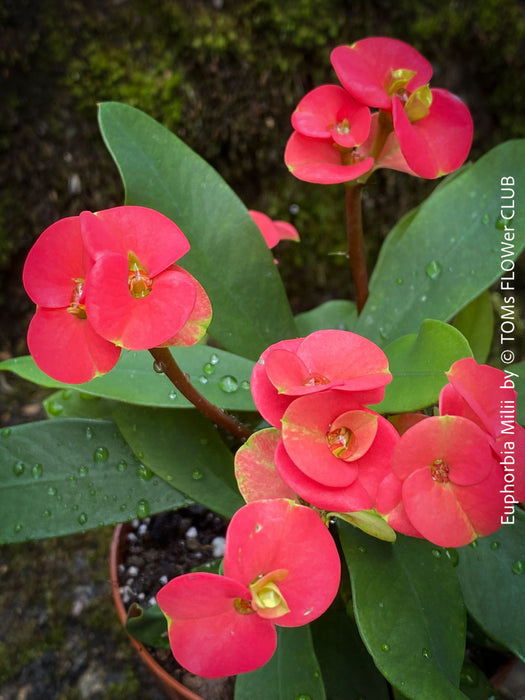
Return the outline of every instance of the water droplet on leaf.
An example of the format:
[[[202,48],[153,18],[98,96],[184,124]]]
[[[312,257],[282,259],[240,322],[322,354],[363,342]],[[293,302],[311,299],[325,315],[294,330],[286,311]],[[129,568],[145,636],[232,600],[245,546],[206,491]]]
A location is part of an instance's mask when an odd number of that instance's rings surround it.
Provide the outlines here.
[[[85,525],[87,523],[88,519],[88,517],[86,513],[82,512],[83,513],[80,513],[77,519],[79,524],[81,525]]]
[[[491,550],[495,550],[499,549],[500,545],[501,544],[497,541],[494,541],[490,543],[490,548]]]
[[[137,476],[141,479],[145,481],[149,481],[153,476],[153,472],[150,468],[143,464],[140,464],[137,468]]]
[[[200,376],[199,377],[199,382],[203,384],[206,384],[208,382],[208,378],[202,375]]]
[[[175,400],[177,397],[177,393],[173,390],[168,394],[168,398],[171,400]]]
[[[144,518],[148,516],[150,512],[150,506],[149,502],[145,499],[140,499],[137,504],[136,511],[137,517]]]
[[[43,472],[43,468],[42,464],[38,463],[37,463],[32,467],[31,472],[31,476],[35,479],[37,479],[41,477]]]
[[[516,560],[512,565],[512,570],[514,574],[522,574],[525,570],[525,561],[521,560]]]
[[[390,646],[387,644],[385,643],[381,645],[381,650],[384,652],[388,652],[390,650]]]
[[[432,657],[432,653],[426,648],[422,648],[422,654],[423,658],[427,659],[431,659]]]
[[[459,557],[458,553],[455,549],[451,548],[449,548],[445,550],[446,557],[450,560],[450,561],[454,567],[458,565],[459,561]]]
[[[49,509],[45,509],[42,513],[42,517],[50,517],[51,515],[51,511]]]
[[[165,363],[161,361],[155,360],[153,364],[153,370],[157,373],[162,374],[164,373],[166,369],[166,365]]]
[[[230,375],[224,375],[219,381],[219,387],[223,392],[228,393],[234,393],[238,388],[238,380],[234,377]]]
[[[128,465],[127,466],[127,462],[124,460],[120,460],[116,465],[116,467],[117,471],[122,472],[126,470]]]
[[[47,403],[47,410],[51,415],[56,416],[61,415],[64,409],[64,408],[62,404],[58,401],[56,400],[52,400]]]
[[[240,388],[244,390],[250,390],[250,384],[249,380],[242,380],[240,384]]]
[[[83,477],[86,476],[89,472],[88,466],[82,465],[80,467],[79,465],[78,471],[79,475]]]
[[[103,446],[99,446],[94,452],[93,458],[95,463],[102,463],[107,461],[109,456],[109,450]]]
[[[92,439],[94,434],[93,428],[92,428],[88,426],[86,429],[85,434],[87,439]]]
[[[404,279],[400,277],[396,279],[396,284],[399,285],[403,285],[404,283]]]
[[[357,547],[358,551],[363,552],[361,553],[366,553],[366,547],[362,545],[361,545]]]
[[[194,469],[192,473],[192,479],[197,480],[199,480],[203,478],[203,474],[201,470],[197,469]]]
[[[442,268],[440,263],[435,260],[431,260],[427,265],[425,269],[427,276],[431,279],[436,279],[441,273]]]
[[[20,476],[24,473],[25,469],[25,464],[23,461],[19,460],[13,464],[13,472],[16,477]]]
[[[57,492],[56,488],[52,486],[50,486],[47,491],[48,495],[53,496],[55,496]]]
[[[213,353],[210,358],[210,363],[211,365],[215,365],[219,363],[220,359],[218,355],[215,353]]]
[[[214,373],[215,369],[214,365],[209,362],[204,364],[202,369],[205,374],[210,375]]]
[[[432,548],[432,555],[436,558],[441,558],[442,554],[440,550],[434,548],[433,550]]]
[[[488,214],[485,214],[482,218],[483,225],[484,224],[488,224],[490,219]]]

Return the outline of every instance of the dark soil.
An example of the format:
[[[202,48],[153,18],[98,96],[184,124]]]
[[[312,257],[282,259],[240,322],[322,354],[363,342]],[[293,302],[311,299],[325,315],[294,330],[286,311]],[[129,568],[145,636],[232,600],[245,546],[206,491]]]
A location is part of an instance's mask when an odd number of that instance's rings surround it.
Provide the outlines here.
[[[133,521],[132,528],[126,535],[127,543],[118,572],[121,595],[126,608],[135,603],[146,609],[155,602],[155,596],[162,586],[173,578],[222,557],[227,523],[219,516],[199,505],[194,505],[141,520]],[[179,666],[169,650],[147,647],[151,654],[168,673],[206,700],[228,700],[233,697],[234,678],[205,679],[188,672]]]

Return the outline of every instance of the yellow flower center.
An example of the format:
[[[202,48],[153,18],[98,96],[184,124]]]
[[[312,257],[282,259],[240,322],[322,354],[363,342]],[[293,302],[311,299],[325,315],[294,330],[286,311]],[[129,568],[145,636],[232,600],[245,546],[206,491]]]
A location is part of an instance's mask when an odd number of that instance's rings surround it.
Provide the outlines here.
[[[430,466],[432,479],[436,481],[441,483],[445,483],[449,481],[448,472],[449,474],[449,466],[446,461],[440,458],[432,462]]]
[[[153,280],[148,275],[146,271],[132,252],[128,252],[129,269],[128,282],[129,289],[132,296],[137,299],[146,297],[151,291],[153,284]]]
[[[74,286],[70,303],[67,311],[81,319],[86,319],[86,314],[85,305],[83,304],[84,284],[84,279],[73,279]]]
[[[252,596],[251,607],[262,617],[272,619],[280,617],[289,612],[289,608],[283,595],[278,587],[277,582],[284,580],[288,574],[288,570],[280,569],[258,577],[249,586]]]
[[[423,118],[428,115],[432,101],[432,94],[428,84],[419,87],[412,92],[407,90],[407,86],[416,74],[416,72],[406,69],[391,70],[391,75],[385,88],[389,96],[398,96],[404,105],[405,111],[410,121],[413,122]]]

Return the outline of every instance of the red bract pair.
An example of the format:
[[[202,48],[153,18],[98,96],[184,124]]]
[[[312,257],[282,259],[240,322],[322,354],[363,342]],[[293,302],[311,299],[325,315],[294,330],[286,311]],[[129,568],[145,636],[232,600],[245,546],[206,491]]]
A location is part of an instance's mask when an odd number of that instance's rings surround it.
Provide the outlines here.
[[[463,102],[446,90],[430,89],[428,83],[432,75],[431,64],[412,47],[395,39],[375,37],[359,41],[351,46],[339,46],[331,53],[331,61],[342,86],[324,85],[312,91],[301,100],[291,120],[295,131],[288,143],[285,154],[285,162],[297,178],[324,184],[352,181],[377,168],[387,167],[427,178],[436,178],[457,169],[466,159],[472,142],[473,126],[470,114]],[[370,107],[380,110],[370,116]]]
[[[317,513],[309,508],[284,499],[260,501],[246,505],[233,516],[227,532],[224,560],[224,576],[201,572],[183,575],[172,580],[158,592],[157,601],[167,618],[170,646],[177,661],[190,672],[206,677],[218,677],[249,672],[267,663],[275,651],[277,640],[275,625],[290,627],[305,625],[324,613],[336,596],[340,578],[340,560],[333,538]]]
[[[450,382],[441,392],[439,405],[441,415],[418,420],[404,432],[392,454],[392,472],[379,487],[378,507],[392,527],[406,534],[423,537],[441,546],[455,547],[467,544],[477,537],[490,534],[502,526],[507,504],[525,499],[525,478],[521,469],[525,456],[525,430],[515,423],[515,394],[503,371],[484,365],[479,365],[471,358],[457,361],[447,374]]]
[[[288,222],[270,219],[270,217],[263,213],[255,210],[250,210],[249,214],[259,229],[264,238],[267,245],[270,249],[276,246],[281,240],[288,240],[299,241],[299,235],[296,228]]]
[[[211,307],[205,291],[192,276],[174,263],[189,250],[189,243],[180,229],[169,219],[156,211],[142,207],[124,206],[95,213],[87,212],[58,221],[43,232],[29,253],[23,271],[24,287],[38,308],[28,330],[28,347],[37,365],[54,379],[68,383],[82,383],[111,370],[118,360],[121,348],[142,350],[161,345],[191,345],[202,337],[211,319]]]
[[[249,440],[238,452],[236,458],[236,474],[241,492],[247,500],[272,495],[289,496],[293,494],[322,509],[337,512],[368,510],[373,508],[378,485],[390,471],[390,456],[399,436],[393,426],[384,418],[365,406],[382,400],[385,386],[391,379],[386,356],[374,343],[353,333],[334,330],[316,331],[305,338],[280,342],[267,349],[254,369],[251,386],[255,402],[262,415],[275,426],[281,426],[281,431],[262,431]]]

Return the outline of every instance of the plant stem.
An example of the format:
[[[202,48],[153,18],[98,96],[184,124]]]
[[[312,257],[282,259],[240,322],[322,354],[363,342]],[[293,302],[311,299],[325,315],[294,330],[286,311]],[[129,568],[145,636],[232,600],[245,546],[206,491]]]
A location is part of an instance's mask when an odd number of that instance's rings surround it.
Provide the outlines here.
[[[368,276],[367,271],[362,222],[361,196],[363,185],[352,185],[345,188],[346,194],[346,223],[348,244],[347,253],[350,263],[354,282],[357,310],[358,314],[361,312],[368,297]]]
[[[223,428],[236,437],[244,441],[250,437],[252,431],[231,415],[220,409],[210,402],[194,387],[180,368],[167,347],[156,347],[149,350],[155,361],[175,387],[207,418]]]

